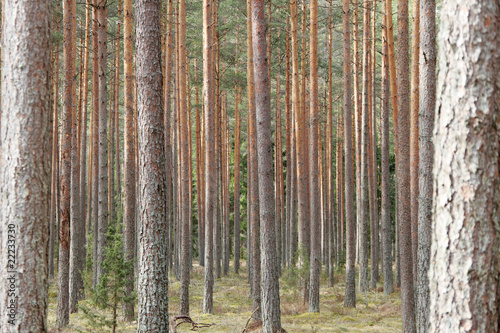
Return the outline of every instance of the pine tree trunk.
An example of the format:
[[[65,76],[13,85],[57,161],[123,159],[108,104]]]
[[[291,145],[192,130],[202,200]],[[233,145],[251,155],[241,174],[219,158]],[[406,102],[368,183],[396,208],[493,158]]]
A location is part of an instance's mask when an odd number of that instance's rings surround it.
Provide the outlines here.
[[[189,305],[190,261],[190,230],[189,169],[189,131],[188,114],[189,110],[187,106],[187,87],[186,85],[188,72],[186,69],[186,5],[185,0],[179,0],[179,28],[178,32],[179,42],[178,46],[179,52],[179,99],[180,146],[179,144],[181,166],[180,170],[181,184],[181,217],[180,221],[181,229],[181,257],[180,274],[181,278],[180,297],[180,304],[179,313],[182,315],[189,315]]]
[[[262,263],[262,332],[271,333],[281,330],[280,298],[279,291],[279,262],[276,250],[275,210],[274,203],[272,149],[271,125],[270,88],[268,66],[266,38],[265,34],[266,30],[264,0],[254,0],[252,4],[252,29],[253,63],[255,83],[255,116],[254,131],[256,148],[255,161],[258,166],[258,191],[259,199],[254,201],[259,203],[260,222],[261,248],[262,261],[255,255],[255,262]],[[254,275],[254,284],[259,276]],[[255,295],[257,289],[253,289]],[[255,230],[257,234],[260,230]]]
[[[132,29],[133,25],[132,10],[132,0],[124,0],[124,198],[123,202],[124,206],[123,214],[124,234],[124,255],[127,260],[133,260],[134,256],[135,242],[136,218],[136,187],[135,139],[134,92],[133,67],[132,56],[133,38]],[[126,321],[131,321],[134,316],[134,304],[131,302],[126,302],[123,306],[123,313]],[[131,271],[131,276],[125,286],[125,293],[129,298],[134,289],[133,279],[134,273]]]
[[[3,1],[3,12],[7,13],[2,21],[2,33],[10,38],[2,38],[2,94],[1,149],[4,158],[0,164],[0,212],[2,248],[1,271],[2,283],[0,289],[1,300],[0,310],[2,314],[0,325],[4,331],[21,332],[47,332],[48,272],[49,223],[54,223],[50,214],[51,147],[52,143],[51,116],[51,65],[50,42],[51,1]],[[63,267],[68,266],[69,243],[69,140],[63,137],[65,152],[65,223],[61,249],[64,254]],[[58,326],[64,326],[69,316],[67,305],[67,284],[64,317],[58,316]],[[64,115],[69,119],[70,111],[69,104],[65,104]],[[60,271],[61,282],[67,283],[67,268],[64,275]],[[76,84],[67,76],[72,85],[65,84],[68,92]],[[73,58],[69,58],[65,66],[75,62],[73,47]],[[71,131],[70,122],[64,127],[66,133]],[[76,28],[75,24],[65,28]]]
[[[318,108],[319,101],[318,92],[318,40],[317,35],[318,5],[317,0],[310,0],[310,83],[309,138],[309,178],[310,210],[310,233],[311,237],[310,242],[311,247],[310,254],[310,274],[309,297],[309,312],[319,312],[319,292],[321,260],[321,216],[320,185],[319,181],[318,150],[319,125]]]
[[[416,332],[414,303],[413,269],[412,246],[411,232],[410,179],[410,129],[409,72],[408,27],[408,1],[404,0],[398,3],[398,42],[397,65],[398,107],[396,130],[396,134],[397,138],[396,142],[398,158],[396,169],[398,182],[397,187],[398,209],[399,239],[401,262],[401,285],[403,332]]]
[[[167,332],[169,323],[168,318],[168,264],[166,260],[167,251],[166,244],[167,232],[166,223],[165,168],[164,159],[157,156],[164,156],[165,148],[165,141],[162,129],[164,120],[163,116],[161,54],[160,21],[159,1],[136,1],[136,15],[137,85],[139,152],[139,186],[141,190],[140,205],[140,226],[138,290],[138,332]]]
[[[240,155],[241,127],[241,117],[239,111],[239,88],[236,84],[235,89],[235,132],[234,163],[234,264],[235,274],[239,274],[240,262],[240,251],[241,247],[240,234],[241,231],[240,224]],[[236,53],[235,73],[238,74],[238,34],[237,32]]]
[[[440,11],[439,51],[438,55],[439,65],[436,116],[434,135],[435,150],[432,239],[429,279],[430,285],[430,332],[499,332],[499,287],[498,280],[500,269],[498,258],[499,248],[500,209],[499,200],[500,145],[499,134],[499,54],[500,42],[498,18],[500,14],[499,1],[444,2]],[[429,47],[424,47],[424,60],[433,64],[432,38]],[[432,11],[423,10],[423,14],[434,15]],[[423,41],[427,41],[427,34],[423,34]],[[423,68],[423,73],[429,73],[429,69]]]
[[[429,333],[430,297],[428,270],[430,266],[432,219],[432,213],[433,179],[432,172],[434,164],[434,144],[432,140],[435,120],[436,98],[436,20],[435,22],[436,4],[434,0],[420,0],[420,7],[421,36],[419,49],[423,57],[420,57],[419,86],[419,180],[418,217],[418,228],[417,279],[416,291],[417,311],[416,316],[418,333]]]
[[[411,58],[411,82],[410,115],[410,187],[411,202],[410,204],[411,214],[411,228],[414,286],[416,289],[418,280],[417,260],[418,244],[418,203],[419,177],[418,173],[419,167],[419,123],[418,119],[419,107],[419,70],[420,16],[420,0],[413,0],[413,18],[412,35]],[[417,292],[414,297],[418,297]]]
[[[346,175],[345,180],[346,202],[346,237],[347,241],[346,248],[346,286],[344,307],[356,307],[355,272],[355,239],[354,200],[354,181],[352,147],[352,119],[351,88],[350,47],[350,15],[349,0],[343,0],[343,17],[344,39],[343,47],[344,71],[344,111],[345,133],[344,138],[346,155],[345,162],[345,169]]]
[[[389,80],[388,48],[387,37],[387,26],[382,26],[382,81],[381,94],[382,98],[381,119],[381,166],[382,170],[381,187],[381,226],[383,266],[382,266],[384,285],[384,295],[389,296],[394,290],[392,263],[392,233],[390,203],[390,176],[389,153],[390,140],[389,135],[389,107],[390,103]],[[384,2],[384,13],[387,5],[387,2]],[[384,14],[383,19],[387,19]]]
[[[73,130],[72,111],[76,109],[76,31],[76,2],[69,0],[63,2],[64,50],[64,97],[62,121],[61,156],[61,201],[60,205],[61,213],[61,217],[59,231],[59,243],[58,296],[57,316],[56,327],[61,328],[67,326],[69,322],[69,293],[70,257],[70,241],[71,179],[71,158]]]
[[[213,96],[214,83],[212,41],[212,0],[203,0],[203,87],[204,101],[205,149],[205,220],[205,271],[204,284],[203,307],[203,313],[213,313],[213,231],[214,207],[216,195],[215,178],[215,158],[214,154],[215,150],[215,126]]]
[[[98,15],[98,36],[99,78],[98,82],[99,88],[99,145],[98,149],[99,155],[99,169],[98,173],[99,177],[98,194],[98,225],[97,236],[98,240],[97,247],[97,269],[96,280],[99,284],[104,273],[102,266],[105,257],[105,253],[107,246],[108,204],[108,166],[108,128],[107,91],[107,84],[106,80],[107,66],[107,9],[105,3],[100,3],[97,9]]]

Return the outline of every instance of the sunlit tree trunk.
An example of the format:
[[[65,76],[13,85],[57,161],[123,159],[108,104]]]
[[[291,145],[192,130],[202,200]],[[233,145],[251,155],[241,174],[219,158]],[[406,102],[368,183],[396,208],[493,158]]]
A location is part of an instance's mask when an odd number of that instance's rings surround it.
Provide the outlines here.
[[[237,84],[235,86],[235,127],[234,160],[234,264],[235,274],[239,274],[240,262],[240,252],[241,248],[240,237],[240,196],[240,153],[241,131],[241,118],[239,110],[239,88]],[[235,74],[238,75],[238,50],[239,34],[237,31],[236,48],[236,53]]]
[[[71,0],[66,0],[63,4],[64,48],[64,98],[62,120],[61,157],[61,201],[60,205],[61,217],[59,228],[59,257],[58,280],[58,297],[57,316],[56,327],[61,328],[67,326],[69,322],[69,285],[70,263],[70,216],[71,166],[71,151],[72,137],[74,134],[72,130],[72,114],[76,107],[76,2]],[[4,85],[7,80],[2,80]]]

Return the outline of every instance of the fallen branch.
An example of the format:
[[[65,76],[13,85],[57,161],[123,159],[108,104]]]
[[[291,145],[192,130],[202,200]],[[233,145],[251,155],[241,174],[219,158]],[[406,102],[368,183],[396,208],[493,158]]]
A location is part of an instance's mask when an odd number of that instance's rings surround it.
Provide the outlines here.
[[[252,313],[248,320],[247,321],[245,326],[242,332],[240,333],[247,333],[248,326],[250,322],[253,317],[254,313],[259,309],[257,307]]]
[[[171,333],[177,333],[177,327],[181,325],[182,324],[187,323],[192,325],[191,329],[192,331],[196,331],[201,328],[207,328],[215,325],[214,323],[208,324],[210,323],[197,323],[192,320],[189,316],[174,316],[170,321],[170,329]]]

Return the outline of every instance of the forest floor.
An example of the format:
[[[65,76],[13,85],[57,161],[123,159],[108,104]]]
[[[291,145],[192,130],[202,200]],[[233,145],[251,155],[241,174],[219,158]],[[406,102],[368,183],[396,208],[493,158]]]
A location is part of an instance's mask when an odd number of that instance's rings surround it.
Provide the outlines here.
[[[402,328],[400,292],[384,296],[382,290],[382,284],[378,284],[378,291],[373,290],[365,294],[357,294],[357,307],[353,309],[343,308],[345,288],[345,271],[335,270],[335,283],[333,288],[329,287],[326,275],[323,270],[321,277],[320,302],[320,313],[307,313],[308,305],[303,303],[303,289],[300,285],[297,271],[284,271],[280,281],[280,293],[282,326],[288,332],[400,332]],[[203,295],[203,268],[195,263],[191,274],[190,295],[190,307],[192,320],[198,323],[215,324],[210,327],[201,329],[197,332],[241,333],[252,314],[252,301],[249,297],[249,287],[246,268],[244,263],[239,275],[235,275],[232,266],[229,275],[215,280],[213,301],[214,305],[214,315],[201,314]],[[97,328],[81,310],[71,315],[69,327],[62,332],[106,332],[112,329],[104,327]],[[50,280],[48,319],[49,332],[56,332],[55,328],[57,308],[57,279]],[[180,284],[172,274],[169,280],[169,316],[178,314]],[[136,321],[129,323],[123,322],[120,308],[119,313],[117,332],[136,332]],[[83,304],[99,315],[111,318],[112,310],[101,310],[91,305],[90,300],[83,300]],[[177,332],[190,332],[191,325],[185,324],[177,328]]]

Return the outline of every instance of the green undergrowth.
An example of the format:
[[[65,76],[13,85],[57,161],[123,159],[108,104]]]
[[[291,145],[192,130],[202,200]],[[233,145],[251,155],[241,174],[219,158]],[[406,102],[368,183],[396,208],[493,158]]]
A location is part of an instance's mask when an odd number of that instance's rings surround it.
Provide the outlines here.
[[[293,271],[285,270],[280,281],[280,295],[282,318],[282,326],[289,332],[396,332],[402,330],[400,293],[395,293],[384,297],[380,282],[377,291],[373,290],[365,294],[357,293],[357,307],[353,309],[343,308],[345,288],[345,274],[343,270],[335,272],[335,280],[334,287],[328,287],[328,281],[325,274],[321,274],[320,305],[320,313],[307,313],[308,307],[303,301],[303,288],[300,278],[301,273],[297,269]],[[203,268],[195,263],[191,275],[190,296],[190,316],[195,322],[216,324],[208,328],[199,329],[199,332],[241,333],[252,313],[252,301],[249,297],[249,289],[245,262],[238,276],[232,268],[229,275],[215,280],[214,289],[214,315],[201,314],[203,298]],[[62,332],[110,332],[111,329],[93,327],[81,310],[70,315],[70,326]],[[51,280],[49,291],[48,325],[51,332],[55,332],[57,297],[57,280]],[[169,316],[178,315],[180,281],[179,283],[171,273],[169,280]],[[112,318],[112,311],[93,306],[90,298],[82,301],[83,305],[93,310],[96,316]],[[136,332],[136,322],[124,323],[120,307],[117,332]],[[178,332],[191,332],[190,325],[185,324],[178,327]]]

